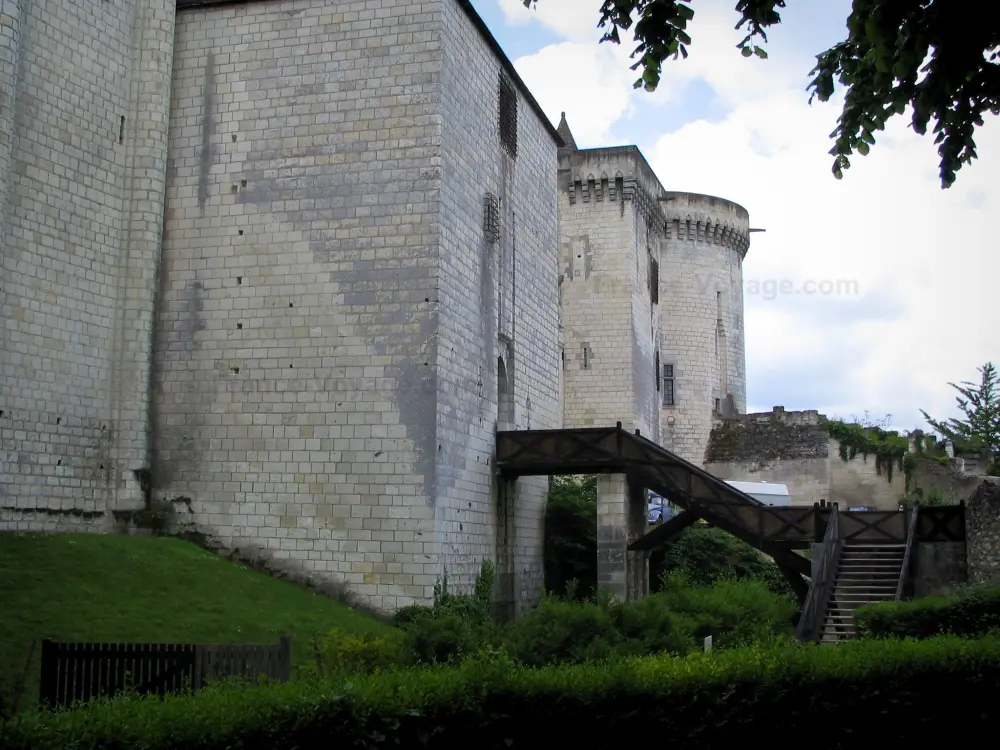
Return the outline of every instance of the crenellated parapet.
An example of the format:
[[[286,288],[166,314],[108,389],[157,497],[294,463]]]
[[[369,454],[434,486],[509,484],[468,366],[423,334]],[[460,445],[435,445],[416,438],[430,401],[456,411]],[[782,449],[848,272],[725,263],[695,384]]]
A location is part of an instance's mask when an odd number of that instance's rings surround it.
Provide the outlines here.
[[[664,237],[664,217],[658,198],[664,189],[637,147],[631,146],[619,147],[570,151],[565,151],[560,154],[561,183],[566,192],[570,205],[605,202],[632,203],[656,237]]]
[[[683,242],[692,242],[712,244],[737,251],[744,257],[750,247],[749,215],[746,209],[728,200],[712,196],[678,192],[666,192],[660,202],[666,225],[666,239]]]

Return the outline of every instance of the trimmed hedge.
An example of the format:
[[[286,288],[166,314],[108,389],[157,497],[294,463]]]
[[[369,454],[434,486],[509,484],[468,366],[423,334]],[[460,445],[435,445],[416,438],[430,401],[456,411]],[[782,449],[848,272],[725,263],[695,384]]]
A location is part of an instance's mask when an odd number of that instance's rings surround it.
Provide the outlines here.
[[[941,637],[928,640],[862,640],[832,648],[814,645],[766,649],[757,648],[681,658],[647,658],[596,666],[576,665],[533,670],[515,666],[501,656],[467,662],[458,667],[440,667],[317,685],[302,683],[256,687],[216,686],[193,696],[172,697],[163,701],[133,698],[99,703],[88,709],[51,714],[31,713],[0,726],[0,746],[8,750],[85,750],[96,748],[159,750],[212,750],[258,748],[310,750],[335,746],[361,748],[447,746],[508,749],[550,747],[555,738],[562,747],[622,748],[658,737],[675,749],[759,745],[777,747],[807,744],[820,748],[911,742],[953,742],[956,729],[986,737],[1000,729],[1000,712],[995,711],[995,686],[1000,679],[1000,637],[975,640]]]
[[[1000,629],[1000,586],[970,588],[958,596],[926,597],[908,601],[873,604],[858,608],[855,613],[855,621],[859,634],[865,637],[901,637],[926,638],[941,634],[968,636],[982,635]]]

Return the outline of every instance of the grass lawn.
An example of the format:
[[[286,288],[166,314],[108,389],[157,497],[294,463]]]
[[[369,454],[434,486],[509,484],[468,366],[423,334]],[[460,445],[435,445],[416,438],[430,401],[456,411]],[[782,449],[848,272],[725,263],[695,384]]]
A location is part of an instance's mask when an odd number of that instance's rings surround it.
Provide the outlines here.
[[[8,697],[22,674],[32,641],[47,638],[64,641],[214,643],[275,643],[281,634],[292,635],[295,663],[311,658],[307,639],[336,627],[355,633],[387,630],[390,626],[364,613],[286,581],[277,580],[203,550],[191,543],[172,538],[77,534],[44,535],[0,533],[0,696]],[[40,644],[28,672],[20,707],[36,703]]]

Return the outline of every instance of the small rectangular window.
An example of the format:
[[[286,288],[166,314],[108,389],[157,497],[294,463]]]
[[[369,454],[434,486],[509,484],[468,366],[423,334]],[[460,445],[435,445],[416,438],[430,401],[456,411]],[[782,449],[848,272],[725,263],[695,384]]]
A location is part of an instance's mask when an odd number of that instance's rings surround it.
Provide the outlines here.
[[[658,262],[654,259],[650,258],[650,268],[649,272],[650,276],[649,280],[651,301],[652,304],[658,304],[659,300],[658,275]]]
[[[671,406],[675,405],[674,379],[674,367],[671,363],[663,366],[663,406]]]
[[[715,398],[715,413],[717,414],[721,413],[721,402],[719,398]]]
[[[502,146],[512,158],[516,158],[517,152],[517,93],[513,82],[501,71],[499,75],[499,96],[499,133]]]
[[[591,353],[589,347],[585,346],[583,348],[583,369],[589,369],[590,365]]]
[[[655,357],[655,371],[654,371],[657,375],[655,379],[656,381],[656,388],[657,392],[661,392],[661,384],[659,375],[660,371],[660,357],[658,352],[656,352]]]

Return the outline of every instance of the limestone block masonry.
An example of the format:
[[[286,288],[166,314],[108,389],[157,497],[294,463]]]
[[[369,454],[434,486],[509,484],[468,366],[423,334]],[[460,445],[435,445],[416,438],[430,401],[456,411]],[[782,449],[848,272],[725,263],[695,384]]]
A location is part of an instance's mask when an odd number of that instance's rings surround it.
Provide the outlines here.
[[[174,0],[135,0],[124,3],[83,3],[64,0],[2,0],[0,19],[0,310],[0,529],[105,528],[111,513],[142,507],[148,464],[148,388],[157,261],[162,224],[169,94],[173,48]]]
[[[369,606],[385,610],[428,600],[443,572],[459,587],[471,584],[481,559],[514,548],[504,561],[509,598],[530,597],[540,584],[544,483],[523,481],[509,515],[491,482],[501,357],[515,426],[559,427],[555,169],[557,143],[552,129],[517,91],[516,154],[505,153],[498,132],[498,99],[504,65],[456,0],[392,4],[289,0],[182,10],[178,15],[170,128],[170,156],[154,381],[155,427],[154,494],[170,500],[198,526],[232,547],[255,548],[284,567],[341,581]],[[509,274],[508,321],[498,321],[493,282],[501,272]],[[499,239],[486,238],[483,216],[488,192],[498,198]]]
[[[711,433],[704,464],[706,470],[723,479],[743,481],[764,481],[787,485],[792,505],[812,505],[822,500],[831,500],[831,460],[840,461],[835,446],[831,455],[829,436],[820,423],[820,416],[817,411],[787,412],[779,407],[772,412],[744,415],[738,419],[720,420]]]
[[[966,504],[965,512],[966,534],[966,545],[969,583],[978,584],[1000,584],[1000,478],[989,477],[982,479],[979,487]]]
[[[745,410],[741,264],[749,243],[747,211],[721,198],[666,192],[636,147],[578,150],[565,122],[553,128],[468,0],[119,0],[0,0],[0,531],[111,530],[140,511],[168,512],[177,529],[196,531],[246,558],[264,558],[294,577],[345,588],[380,611],[429,600],[442,575],[458,590],[471,587],[484,557],[498,564],[497,602],[513,615],[537,596],[543,581],[544,478],[496,481],[495,431],[623,424],[701,464],[716,411]],[[645,591],[645,559],[622,546],[645,530],[645,490],[620,478],[602,483],[602,578],[626,596]]]
[[[866,457],[860,454],[846,461],[841,458],[839,442],[831,438],[823,422],[826,418],[814,410],[788,411],[779,406],[771,411],[717,419],[710,436],[704,464],[706,470],[723,479],[746,481],[763,481],[787,485],[792,505],[811,505],[822,500],[838,503],[841,508],[870,507],[879,510],[897,510],[906,495],[905,473],[897,467],[891,479],[886,471],[879,472],[874,457]]]
[[[559,218],[562,280],[560,286],[564,333],[564,422],[567,427],[611,426],[620,421],[627,430],[638,429],[653,441],[660,441],[660,410],[658,370],[660,339],[660,310],[657,301],[659,256],[664,220],[655,197],[664,190],[637,147],[620,147],[583,150],[562,150],[559,167]]]
[[[746,412],[746,384],[742,264],[749,247],[749,215],[743,207],[721,198],[685,193],[665,193],[661,204],[666,218],[666,238],[662,250],[661,326],[663,343],[660,363],[673,368],[673,404],[663,404],[663,445],[695,465],[702,466],[714,415],[732,410]]]
[[[441,224],[437,356],[438,367],[437,402],[436,528],[449,581],[465,587],[473,584],[483,555],[497,562],[499,597],[517,614],[519,607],[536,599],[544,582],[542,558],[547,477],[518,479],[513,495],[499,492],[493,473],[495,429],[551,429],[561,427],[558,272],[557,145],[549,125],[520,94],[517,101],[515,154],[501,147],[498,137],[498,86],[501,67],[486,38],[473,28],[472,16],[453,1],[444,3],[444,58],[441,76],[442,174],[439,214]],[[493,236],[483,229],[495,197],[498,222]]]

